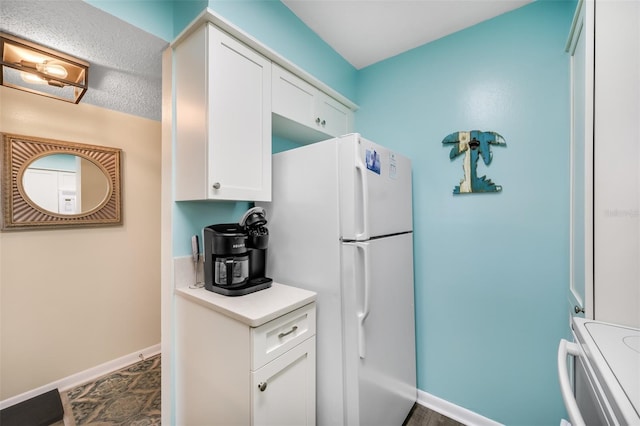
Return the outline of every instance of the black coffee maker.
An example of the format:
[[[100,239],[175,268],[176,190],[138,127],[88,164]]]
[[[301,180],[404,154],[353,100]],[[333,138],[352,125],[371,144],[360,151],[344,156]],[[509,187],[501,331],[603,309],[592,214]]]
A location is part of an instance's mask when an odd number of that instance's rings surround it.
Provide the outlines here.
[[[205,258],[204,263],[205,289],[228,296],[240,296],[271,287],[272,279],[265,276],[267,248],[268,242],[268,230],[265,226],[267,222],[264,209],[260,207],[254,207],[244,214],[239,223],[221,224],[211,225],[204,228],[204,250]]]

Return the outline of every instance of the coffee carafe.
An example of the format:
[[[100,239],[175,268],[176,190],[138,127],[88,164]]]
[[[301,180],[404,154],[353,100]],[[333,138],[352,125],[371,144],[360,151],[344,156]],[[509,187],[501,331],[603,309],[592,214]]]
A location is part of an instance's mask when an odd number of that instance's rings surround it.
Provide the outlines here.
[[[245,213],[239,223],[221,224],[211,225],[204,228],[204,245],[205,259],[204,263],[205,289],[229,296],[239,296],[270,287],[272,279],[265,277],[266,257],[268,241],[268,231],[265,226],[267,222],[264,209],[260,207],[254,207]]]

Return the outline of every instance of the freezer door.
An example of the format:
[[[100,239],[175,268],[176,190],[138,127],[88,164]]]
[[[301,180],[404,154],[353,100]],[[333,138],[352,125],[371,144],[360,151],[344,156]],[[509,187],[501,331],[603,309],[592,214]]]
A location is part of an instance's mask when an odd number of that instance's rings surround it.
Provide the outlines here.
[[[411,162],[408,158],[363,138],[358,134],[351,134],[338,138],[339,152],[340,210],[341,235],[343,240],[356,240],[363,241],[372,237],[388,235],[412,230],[412,191]]]
[[[417,398],[416,379],[413,267],[412,252],[412,234],[408,233],[364,242],[342,243],[343,267],[343,313],[346,416],[348,425],[401,425]]]

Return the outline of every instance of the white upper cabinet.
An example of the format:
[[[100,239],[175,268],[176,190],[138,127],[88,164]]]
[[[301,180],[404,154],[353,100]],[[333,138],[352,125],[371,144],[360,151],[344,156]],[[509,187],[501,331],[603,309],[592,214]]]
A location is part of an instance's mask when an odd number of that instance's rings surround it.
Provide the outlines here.
[[[176,118],[175,175],[175,200],[225,200],[270,201],[271,197],[271,61],[208,22],[198,28],[174,46]]]
[[[577,8],[566,49],[570,55],[571,99],[571,176],[571,201],[570,260],[570,278],[568,294],[571,314],[593,318],[593,211],[591,207],[593,203],[593,170],[590,166],[593,162],[593,81],[594,53],[593,49],[594,27],[594,1],[581,1]]]
[[[227,22],[206,9],[172,44],[173,55],[175,114],[174,165],[175,201],[208,200],[271,201],[271,160],[273,135],[285,138],[297,143],[310,143],[353,132],[353,118],[357,105]]]
[[[640,154],[636,137],[640,112],[640,39],[638,31],[640,24],[640,2],[632,1],[626,2],[579,0],[567,48],[570,54],[572,93],[571,194],[571,270],[569,295],[572,313],[601,321],[640,328],[640,269],[637,264],[640,257]]]
[[[272,67],[272,103],[274,134],[299,142],[306,143],[313,142],[353,132],[353,111],[349,108],[297,76],[274,63]]]

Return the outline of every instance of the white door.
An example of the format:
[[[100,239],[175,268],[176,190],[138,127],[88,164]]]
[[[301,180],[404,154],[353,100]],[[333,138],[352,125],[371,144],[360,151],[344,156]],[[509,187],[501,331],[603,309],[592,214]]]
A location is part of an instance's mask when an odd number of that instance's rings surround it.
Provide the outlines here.
[[[316,99],[317,91],[314,87],[274,63],[272,67],[273,80],[272,93],[272,112],[309,127],[313,127],[316,108]]]
[[[318,92],[316,96],[316,109],[317,117],[313,120],[318,129],[327,134],[333,136],[337,136],[347,134],[349,127],[350,110],[345,106],[322,92]]]
[[[72,214],[77,213],[75,199],[75,187],[76,173],[44,169],[29,168],[25,171],[22,183],[27,196],[36,204],[45,210],[55,213]],[[62,194],[63,190],[67,190],[68,194]],[[74,201],[69,203],[70,198]]]
[[[209,126],[208,183],[209,198],[269,201],[271,197],[271,62],[235,39],[210,25],[209,52]]]
[[[570,56],[571,73],[571,201],[570,279],[568,296],[571,315],[593,317],[593,173],[592,169],[593,157],[593,67],[594,55],[593,48],[594,20],[593,1],[581,2],[568,47]]]
[[[311,337],[259,369],[251,373],[252,379],[252,426],[294,426],[315,425],[315,337]]]
[[[640,242],[637,237],[640,229],[640,151],[637,135],[640,130],[639,120],[640,114],[640,1],[596,1],[595,6],[595,46],[594,141],[593,173],[594,227],[594,319],[602,321],[640,328]]]
[[[412,246],[413,242],[411,232],[365,242],[343,243],[343,264],[345,268],[343,279],[344,333],[345,350],[344,354],[347,425],[402,425],[417,397],[416,383],[415,322]]]
[[[24,174],[23,181],[23,186],[27,195],[35,204],[48,211],[58,213],[58,181],[57,172],[52,170],[31,169],[27,169]]]
[[[412,230],[412,191],[411,162],[409,158],[365,139],[356,133],[338,138],[340,161],[339,167],[340,183],[340,205],[341,235],[344,240],[366,240],[372,237],[395,234]]]

